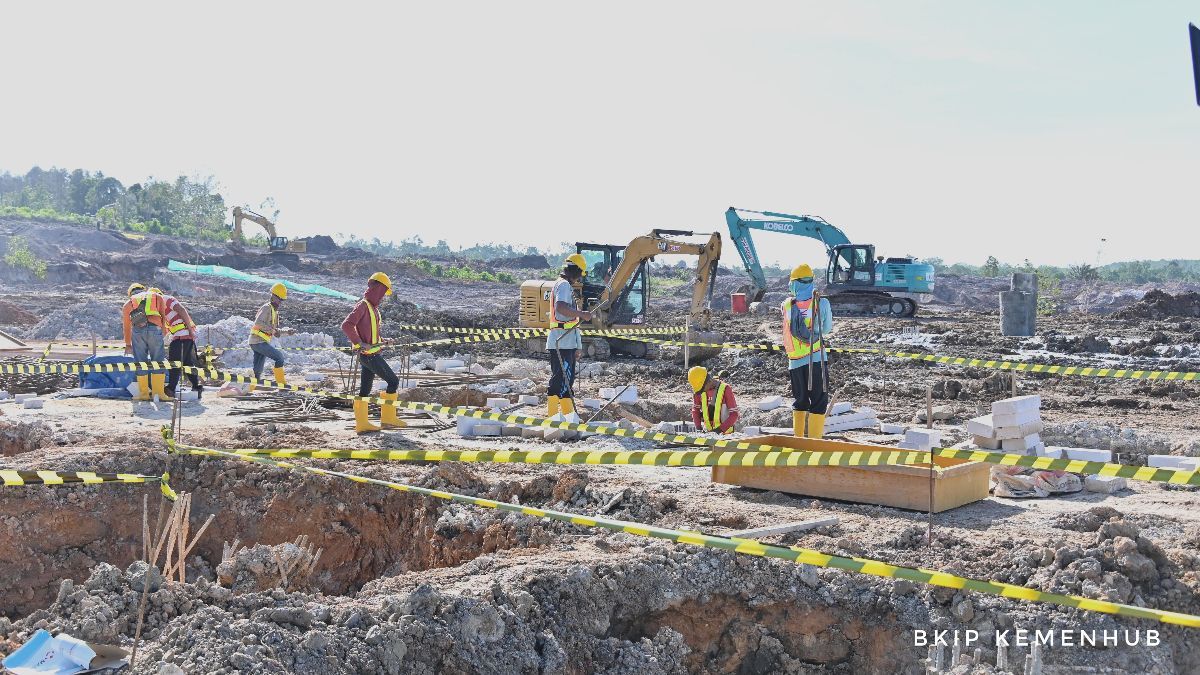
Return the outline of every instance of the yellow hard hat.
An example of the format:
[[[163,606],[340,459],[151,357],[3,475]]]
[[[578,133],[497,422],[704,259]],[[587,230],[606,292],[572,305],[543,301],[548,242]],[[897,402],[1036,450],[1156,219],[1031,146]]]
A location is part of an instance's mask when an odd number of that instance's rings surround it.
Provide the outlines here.
[[[145,290],[146,288],[144,285],[138,282],[133,282],[128,288],[128,297],[132,297],[137,292]]]
[[[794,281],[799,279],[806,278],[810,279],[814,276],[812,268],[807,264],[801,264],[793,269],[790,276],[790,281]]]
[[[389,276],[385,273],[381,272],[376,272],[370,276],[369,281],[377,281],[386,287],[386,295],[392,295],[392,283]]]
[[[275,296],[281,299],[287,299],[287,288],[282,282],[278,282],[273,285],[271,289],[271,293]]]
[[[565,264],[572,264],[579,268],[582,272],[586,273],[587,269],[587,263],[585,258],[579,253],[574,253],[565,258]]]
[[[695,366],[690,368],[687,374],[688,381],[694,392],[700,392],[703,388],[708,378],[708,372],[706,368],[701,366]]]
[[[151,293],[160,294],[164,293],[161,290],[156,287],[151,287],[147,290]]]

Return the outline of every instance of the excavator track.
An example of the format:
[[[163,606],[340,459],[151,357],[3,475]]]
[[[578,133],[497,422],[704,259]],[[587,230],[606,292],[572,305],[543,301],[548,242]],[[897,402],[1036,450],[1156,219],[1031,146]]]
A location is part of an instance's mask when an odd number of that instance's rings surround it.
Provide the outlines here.
[[[842,292],[826,296],[830,302],[833,315],[840,317],[875,317],[908,318],[915,315],[918,307],[914,300],[907,298],[892,296],[884,293],[862,292]]]

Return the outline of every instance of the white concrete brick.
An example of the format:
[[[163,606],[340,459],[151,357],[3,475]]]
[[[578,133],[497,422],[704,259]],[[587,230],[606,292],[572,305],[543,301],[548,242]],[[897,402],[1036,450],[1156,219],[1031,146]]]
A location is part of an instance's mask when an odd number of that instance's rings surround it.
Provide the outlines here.
[[[326,379],[326,375],[322,373],[307,373],[304,377],[305,381],[312,382],[321,382]]]
[[[465,365],[465,361],[458,359],[450,359],[442,358],[435,360],[435,368],[434,366],[435,372],[448,373],[450,368],[464,368],[462,372],[466,372]]]
[[[589,398],[581,399],[581,405],[584,407],[597,410],[604,406],[608,401],[610,399]]]
[[[1043,422],[1039,419],[1019,425],[995,427],[994,437],[1001,439],[1024,437],[1033,434],[1038,433],[1043,430]]]
[[[1035,394],[1005,399],[992,403],[992,412],[995,414],[1013,414],[1023,412],[1037,412],[1040,408],[1041,401],[1040,396]]]
[[[463,416],[458,416],[456,420],[456,432],[461,436],[465,436],[470,435],[471,431],[481,420],[473,417]]]
[[[561,429],[545,428],[543,436],[544,440],[551,442],[562,440],[564,441],[565,431]]]
[[[874,417],[868,417],[856,419],[846,420],[833,423],[827,422],[824,429],[826,433],[845,431],[849,430],[875,427],[878,423],[878,419]],[[839,419],[846,416],[838,416]]]
[[[876,418],[876,413],[870,408],[837,415],[827,416],[826,421],[827,426],[834,423],[851,422],[860,420]]]
[[[992,423],[995,428],[1017,426],[1040,420],[1040,412],[1036,410],[1031,411],[1023,411],[1012,413],[992,413]]]
[[[468,368],[459,366],[461,367],[448,367],[444,372],[448,374],[460,375],[468,373]]]
[[[987,438],[995,438],[995,428],[992,421],[992,415],[988,414],[980,417],[972,418],[967,421],[965,426],[967,432],[975,436]]]
[[[508,398],[500,397],[488,397],[486,400],[486,407],[490,408],[497,411],[511,405],[511,403]]]
[[[22,404],[26,401],[31,399],[36,398],[37,395],[33,393],[20,393],[15,395],[15,403]]]
[[[1147,459],[1147,465],[1151,467],[1193,471],[1200,469],[1200,458],[1169,455],[1150,455]]]
[[[763,399],[756,404],[759,410],[766,411],[774,410],[784,405],[782,396],[772,396]]]
[[[757,436],[762,435],[761,428],[758,426],[746,426],[742,428],[742,433],[749,436]]]
[[[475,425],[471,430],[469,435],[475,437],[497,437],[502,435],[503,431],[503,425],[499,424],[483,422]]]
[[[838,415],[850,412],[854,405],[850,402],[837,402],[827,412],[828,415]]]
[[[518,399],[518,403],[525,405],[537,405],[539,402],[539,397],[535,395],[520,395]]]
[[[903,424],[887,423],[880,423],[880,432],[884,434],[901,434],[905,433],[907,427]]]
[[[4,400],[10,398],[10,393],[6,390],[0,390],[0,400]]]
[[[1062,457],[1062,448],[1053,446],[1049,447],[1042,445],[1041,447],[1037,448],[1036,453],[1038,456],[1054,458],[1057,459]]]
[[[501,435],[507,437],[522,437],[523,435],[524,428],[518,425],[510,424],[505,424],[501,430]]]
[[[1087,491],[1101,493],[1111,494],[1127,488],[1127,482],[1125,478],[1112,476],[1090,475],[1085,477],[1084,482],[1084,486]]]
[[[983,449],[992,450],[1001,450],[1001,443],[999,439],[988,437],[973,435],[973,443]]]
[[[1076,460],[1102,462],[1112,462],[1112,452],[1105,450],[1078,448],[1060,448],[1066,455],[1068,459]]]
[[[932,429],[914,429],[910,428],[905,433],[904,443],[906,447],[911,447],[912,449],[929,450],[938,445],[941,440],[941,431]]]
[[[192,390],[186,390],[179,392],[180,400],[183,401],[195,401],[199,399],[199,392]]]
[[[521,437],[527,439],[543,439],[544,437],[545,429],[540,427],[526,427],[521,429]]]
[[[1027,454],[1031,450],[1041,444],[1041,440],[1039,434],[1033,434],[1019,438],[1009,438],[1001,439],[1001,447],[1006,452],[1022,453]]]
[[[476,375],[484,375],[488,374],[488,370],[479,363],[472,363],[468,369],[469,372]]]
[[[44,399],[36,398],[28,398],[23,401],[24,408],[29,409],[39,409],[43,408],[44,403]]]

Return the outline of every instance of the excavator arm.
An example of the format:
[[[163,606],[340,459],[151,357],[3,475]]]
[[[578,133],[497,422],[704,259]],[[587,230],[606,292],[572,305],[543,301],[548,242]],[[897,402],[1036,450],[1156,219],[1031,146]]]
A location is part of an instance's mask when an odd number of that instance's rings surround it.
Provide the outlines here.
[[[235,206],[233,210],[234,224],[231,238],[235,243],[240,244],[244,243],[244,235],[242,225],[242,220],[249,220],[260,225],[266,230],[268,241],[273,243],[277,238],[277,233],[275,225],[269,219],[255,212],[243,209],[239,206]]]
[[[597,326],[610,326],[608,317],[614,301],[622,297],[624,291],[644,262],[650,260],[659,255],[693,255],[698,257],[698,262],[690,309],[691,318],[702,326],[706,326],[710,317],[710,304],[722,246],[720,234],[713,232],[707,244],[691,243],[672,238],[671,235],[694,236],[693,232],[688,231],[655,229],[648,235],[637,237],[629,243],[619,264],[613,272],[593,311],[595,318],[593,324]]]
[[[760,301],[766,290],[767,282],[751,236],[751,230],[755,229],[804,236],[821,241],[830,253],[836,246],[850,243],[849,238],[838,228],[819,217],[754,211],[729,207],[726,212],[726,219],[732,241],[751,279],[749,301]],[[741,213],[754,214],[763,218],[742,218]]]

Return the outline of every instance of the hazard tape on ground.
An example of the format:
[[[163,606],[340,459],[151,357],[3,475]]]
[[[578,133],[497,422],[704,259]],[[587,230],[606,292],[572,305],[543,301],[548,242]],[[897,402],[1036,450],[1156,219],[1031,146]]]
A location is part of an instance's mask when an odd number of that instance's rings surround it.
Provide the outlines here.
[[[116,363],[96,364],[65,363],[35,364],[0,364],[0,373],[7,374],[68,374],[91,373],[130,372],[142,372],[182,367],[182,362],[164,361]]]
[[[927,463],[929,456],[924,451],[897,450],[877,452],[850,452],[838,453],[801,451],[785,452],[682,450],[620,451],[556,450],[369,450],[341,449],[239,449],[225,450],[240,455],[282,458],[335,459],[385,461],[449,461],[487,463],[621,465],[680,467],[728,466],[741,467],[871,466]],[[204,448],[177,443],[178,448],[196,452],[206,452]]]
[[[208,455],[227,457],[384,487],[438,499],[589,527],[621,532],[642,537],[662,539],[693,546],[716,549],[887,578],[893,578],[956,589],[965,589],[1022,601],[1046,603],[1083,610],[1196,628],[1200,627],[1200,616],[1129,605],[1081,597],[1051,593],[1003,582],[978,580],[933,570],[904,567],[872,559],[836,556],[805,548],[776,546],[749,539],[711,535],[699,532],[670,529],[632,522],[544,509],[419,487],[407,484],[274,460],[263,457],[206,449]]]
[[[803,451],[841,453],[857,448],[864,452],[893,452],[894,448],[816,439],[799,439],[809,448],[791,448],[741,440],[662,432],[642,429],[629,429],[612,424],[596,424],[555,421],[546,418],[508,413],[496,413],[481,409],[462,406],[455,407],[423,402],[387,401],[375,396],[362,396],[256,379],[251,376],[233,374],[211,369],[185,366],[183,369],[211,379],[235,382],[323,397],[350,400],[363,400],[380,405],[392,405],[404,409],[539,427],[587,432],[618,437],[712,448],[720,450],[792,453]],[[1109,463],[1038,457],[1022,455],[942,448],[933,451],[938,457],[967,458],[993,464],[1053,470],[1075,471],[1125,477],[1137,480],[1179,484],[1200,485],[1200,471],[1178,471]]]
[[[84,343],[61,342],[52,342],[47,344],[47,351],[52,347],[79,347],[101,349],[124,349],[124,345],[115,345]]]
[[[74,472],[67,472],[44,470],[16,470],[0,469],[0,486],[20,486],[43,485],[49,486],[68,485],[89,485],[107,483],[146,484],[159,483],[163,496],[173,501],[178,497],[169,484],[169,473],[158,476],[118,473]]]
[[[544,334],[552,329],[546,328],[512,327],[488,328],[437,326],[423,325],[402,324],[388,327],[394,330],[403,331],[419,331],[476,334],[499,333],[520,333],[525,332],[539,334]],[[638,335],[677,334],[685,332],[685,327],[680,326],[655,328],[651,327],[641,328],[581,329],[584,335]]]

